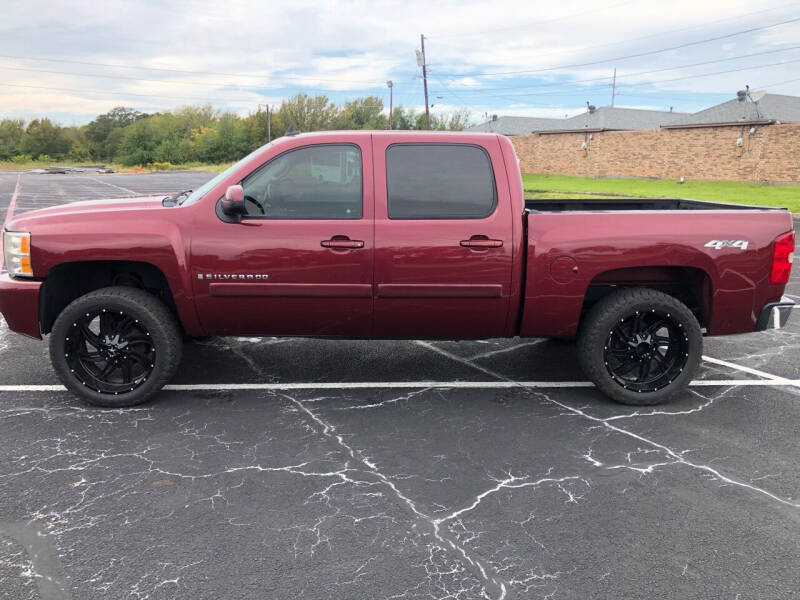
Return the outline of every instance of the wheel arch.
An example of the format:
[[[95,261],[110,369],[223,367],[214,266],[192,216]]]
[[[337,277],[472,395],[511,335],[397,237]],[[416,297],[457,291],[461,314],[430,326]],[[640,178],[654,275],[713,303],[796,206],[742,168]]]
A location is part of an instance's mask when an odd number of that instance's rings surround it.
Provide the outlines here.
[[[713,292],[713,284],[710,275],[703,268],[684,266],[648,266],[613,269],[599,273],[590,281],[585,294],[581,314],[581,321],[598,301],[617,290],[626,288],[645,287],[664,292],[686,304],[695,315],[701,327],[707,327],[711,320],[711,312]]]
[[[39,318],[41,331],[44,335],[50,332],[57,317],[70,302],[87,293],[107,286],[127,286],[145,290],[160,299],[175,316],[178,322],[181,323],[180,313],[176,307],[175,296],[163,271],[154,264],[142,261],[114,260],[92,260],[62,263],[51,268],[40,292],[39,305]]]

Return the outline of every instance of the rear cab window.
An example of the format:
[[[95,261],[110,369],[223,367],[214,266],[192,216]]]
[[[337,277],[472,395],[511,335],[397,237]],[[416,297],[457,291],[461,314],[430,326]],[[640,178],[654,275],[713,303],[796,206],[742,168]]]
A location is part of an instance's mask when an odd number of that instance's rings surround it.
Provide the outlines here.
[[[494,176],[489,155],[483,147],[469,144],[427,143],[404,143],[389,146],[386,151],[386,165],[388,212],[389,219],[404,220],[451,219],[481,219],[491,216],[497,204],[497,194]]]

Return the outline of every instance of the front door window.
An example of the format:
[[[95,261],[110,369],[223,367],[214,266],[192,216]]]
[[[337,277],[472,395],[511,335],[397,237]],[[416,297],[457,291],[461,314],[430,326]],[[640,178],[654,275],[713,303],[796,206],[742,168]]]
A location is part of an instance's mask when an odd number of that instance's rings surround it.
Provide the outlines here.
[[[320,220],[361,219],[363,214],[362,201],[362,165],[361,152],[357,146],[345,144],[311,146],[295,149],[278,156],[242,181],[248,217],[273,219]]]

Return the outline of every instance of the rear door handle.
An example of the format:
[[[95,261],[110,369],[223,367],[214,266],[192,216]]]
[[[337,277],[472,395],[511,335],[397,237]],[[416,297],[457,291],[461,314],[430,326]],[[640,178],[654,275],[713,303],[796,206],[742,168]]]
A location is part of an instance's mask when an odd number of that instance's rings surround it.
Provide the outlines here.
[[[478,249],[498,248],[503,246],[503,240],[491,239],[484,237],[477,237],[477,236],[470,239],[460,241],[460,246],[469,248]]]
[[[328,240],[324,240],[320,242],[320,245],[325,248],[348,250],[351,249],[359,249],[364,247],[364,241],[358,240],[352,240],[344,236],[335,236]]]

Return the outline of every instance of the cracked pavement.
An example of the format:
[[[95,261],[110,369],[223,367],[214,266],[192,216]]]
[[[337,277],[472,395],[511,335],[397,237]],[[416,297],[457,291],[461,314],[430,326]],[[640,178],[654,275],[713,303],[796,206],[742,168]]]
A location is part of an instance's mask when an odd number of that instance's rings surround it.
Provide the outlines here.
[[[188,345],[175,384],[280,383],[311,384],[297,389],[201,389],[163,392],[153,403],[127,410],[92,410],[62,391],[0,392],[0,599],[403,598],[410,599],[535,598],[797,598],[800,587],[800,467],[798,459],[800,320],[796,314],[784,331],[706,340],[700,384],[669,405],[636,409],[611,403],[590,387],[533,387],[520,382],[582,382],[571,343],[536,340],[494,340],[470,342],[358,341],[252,338],[213,338]],[[44,344],[13,335],[0,323],[0,385],[57,385]],[[30,184],[26,175],[19,201],[22,210],[44,202],[56,187],[86,186],[98,195],[114,191],[109,186],[52,175]],[[122,187],[152,191],[159,182],[133,176],[106,180]],[[0,175],[0,212],[9,201],[8,175]],[[796,272],[787,292],[800,294],[800,275]],[[178,174],[176,190],[200,174]],[[383,382],[405,382],[403,388],[384,386]],[[734,385],[756,379],[765,385]]]

